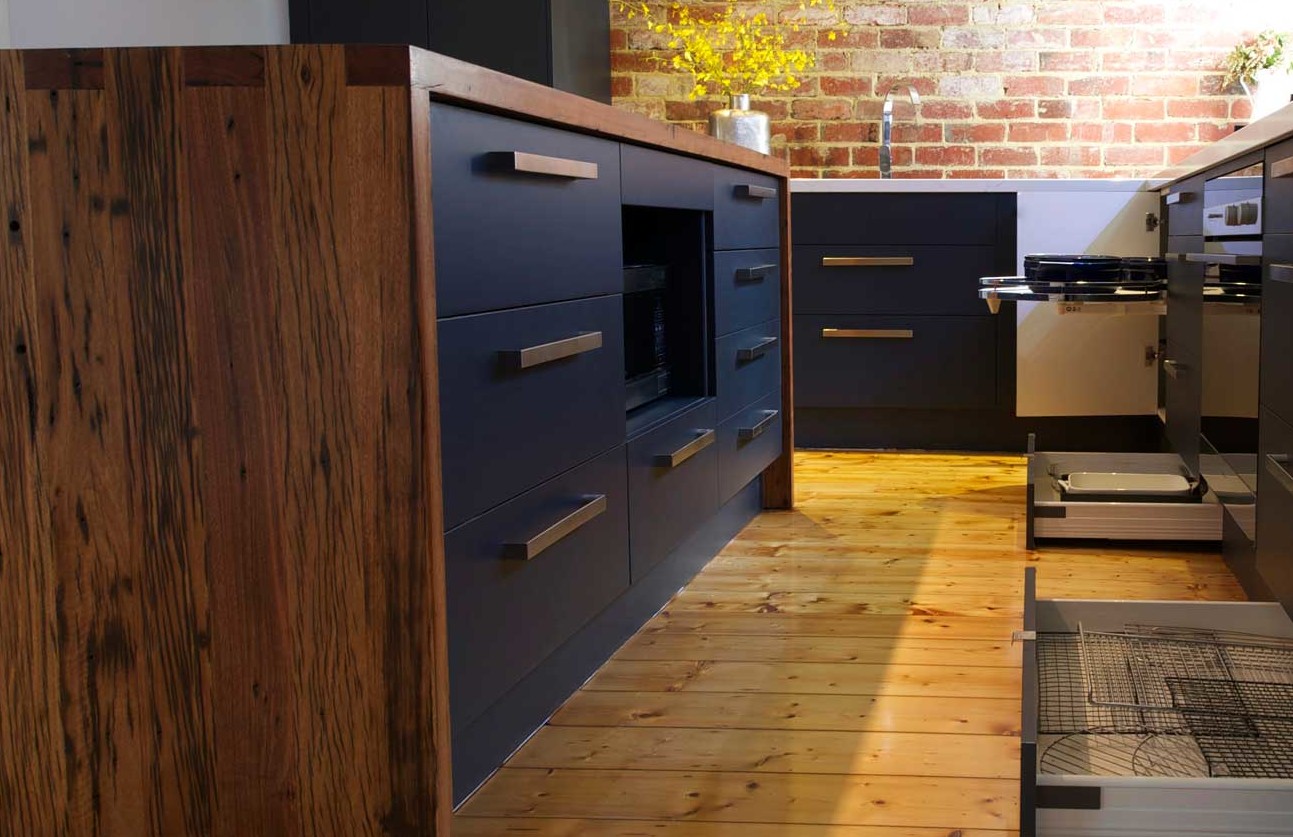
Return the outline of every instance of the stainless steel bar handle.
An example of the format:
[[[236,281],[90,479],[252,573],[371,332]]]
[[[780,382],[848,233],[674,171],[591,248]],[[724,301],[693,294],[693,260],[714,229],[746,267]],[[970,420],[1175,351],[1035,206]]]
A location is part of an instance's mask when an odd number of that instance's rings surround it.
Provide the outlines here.
[[[738,268],[735,272],[735,281],[738,283],[748,283],[759,282],[777,272],[779,266],[775,264],[767,264],[750,267]]]
[[[767,199],[775,198],[777,194],[776,188],[747,184],[740,184],[735,186],[734,193],[736,197],[741,198],[761,201]]]
[[[655,463],[657,467],[674,468],[680,465],[714,443],[716,439],[716,433],[714,429],[696,431],[700,434],[691,441],[669,454],[660,454],[655,456]]]
[[[540,155],[526,152],[505,152],[504,157],[510,170],[516,172],[563,178],[596,180],[599,176],[599,164],[584,161]]]
[[[1293,283],[1293,265],[1278,263],[1273,263],[1270,267],[1270,277],[1273,281],[1283,283]]]
[[[1262,256],[1252,255],[1224,254],[1215,253],[1187,253],[1186,262],[1199,263],[1215,265],[1261,265]]]
[[[1286,491],[1293,493],[1293,476],[1288,469],[1290,457],[1284,454],[1267,454],[1266,459],[1266,467],[1268,471]]]
[[[914,265],[914,258],[910,256],[879,256],[875,257],[822,257],[821,262],[821,267],[901,267]]]
[[[779,414],[779,410],[763,410],[764,417],[751,427],[744,427],[738,428],[738,440],[743,441],[750,441],[762,435],[773,423]]]
[[[752,346],[738,349],[736,357],[738,361],[751,361],[762,357],[768,350],[772,346],[778,342],[779,337],[774,336],[763,338],[758,342]]]
[[[1189,367],[1173,359],[1165,359],[1163,362],[1164,370],[1169,377],[1176,379],[1188,372]]]
[[[578,509],[549,526],[527,541],[504,544],[504,557],[513,560],[533,560],[544,551],[580,528],[603,513],[607,510],[606,495],[591,495],[583,498],[585,502]]]
[[[572,337],[517,350],[506,350],[499,353],[517,369],[527,369],[601,348],[603,344],[603,335],[601,331],[582,333]]]
[[[855,329],[821,328],[821,338],[868,339],[914,339],[914,331],[910,329]]]
[[[1293,177],[1293,156],[1289,156],[1276,161],[1271,164],[1271,174],[1272,178],[1278,178]]]

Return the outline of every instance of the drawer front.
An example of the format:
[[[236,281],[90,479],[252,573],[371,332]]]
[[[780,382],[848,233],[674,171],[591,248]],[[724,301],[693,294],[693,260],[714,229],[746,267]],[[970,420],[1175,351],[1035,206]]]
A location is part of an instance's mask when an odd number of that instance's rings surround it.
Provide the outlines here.
[[[716,250],[771,248],[780,246],[780,216],[779,181],[772,177],[736,169],[715,166],[713,175],[714,195],[714,245]]]
[[[794,195],[792,200],[793,236],[795,245],[993,245],[999,238],[999,216],[1015,199],[1014,195],[960,193],[923,194],[819,194],[806,193]]]
[[[1289,140],[1267,149],[1266,156],[1264,194],[1264,232],[1269,233],[1293,233],[1293,140]]]
[[[793,249],[794,307],[796,312],[806,314],[863,313],[869,314],[990,315],[985,303],[977,297],[979,277],[996,274],[994,248],[982,246],[911,246],[907,247],[797,246]]]
[[[781,275],[780,250],[775,249],[717,252],[714,257],[716,294],[715,314],[716,334],[721,336],[780,316]]]
[[[1258,466],[1257,547],[1257,572],[1286,609],[1293,610],[1293,460],[1293,427],[1268,410],[1261,412]]]
[[[1202,356],[1202,313],[1204,277],[1206,266],[1200,263],[1188,262],[1178,259],[1170,259],[1167,264],[1168,280],[1168,297],[1166,319],[1167,357],[1171,358],[1184,355]]]
[[[715,341],[716,386],[717,417],[723,421],[779,386],[781,367],[780,320],[771,320],[753,327],[733,333]]]
[[[872,407],[989,408],[996,405],[997,363],[997,319],[990,317],[880,317],[796,315],[794,325],[794,403],[801,407]]]
[[[446,316],[618,292],[622,281],[619,148],[614,142],[439,104],[432,106],[433,173],[438,210],[434,216],[438,314]]]
[[[1172,186],[1164,200],[1165,206],[1165,219],[1168,236],[1198,236],[1203,234],[1203,179],[1199,177]]]
[[[716,445],[717,429],[713,402],[708,400],[628,445],[628,476],[631,528],[630,544],[631,574],[634,583],[641,579],[678,544],[712,515],[718,506],[717,477],[718,453]]]
[[[1260,395],[1263,404],[1286,421],[1293,421],[1293,236],[1267,236],[1266,243],[1268,266],[1263,289],[1261,343],[1261,372]]]
[[[1166,435],[1172,450],[1180,456],[1190,473],[1199,475],[1202,396],[1202,364],[1198,355],[1178,352],[1170,353],[1164,361],[1164,403],[1166,418]]]
[[[454,526],[623,441],[624,417],[622,301],[619,295],[446,319],[438,323],[441,409],[446,526]]]
[[[446,534],[445,541],[450,654],[451,713],[454,728],[460,730],[628,587],[628,503],[625,475],[625,449],[621,446]],[[528,560],[520,554],[528,541],[536,553]],[[554,528],[547,540],[569,531],[545,547],[540,537]]]
[[[621,147],[622,203],[628,205],[704,210],[710,210],[714,208],[715,191],[712,186],[713,181],[712,164],[696,159],[624,143]]]
[[[781,410],[780,391],[778,390],[738,413],[719,426],[717,444],[718,450],[719,503],[725,503],[773,462],[782,452]]]

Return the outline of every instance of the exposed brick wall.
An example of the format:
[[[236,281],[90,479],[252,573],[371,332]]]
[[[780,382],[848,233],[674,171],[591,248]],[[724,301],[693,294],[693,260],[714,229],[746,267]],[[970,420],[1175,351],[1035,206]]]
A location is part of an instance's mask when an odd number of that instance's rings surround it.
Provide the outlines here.
[[[1235,42],[1264,28],[1293,29],[1293,0],[955,0],[927,2],[836,0],[850,31],[833,42],[812,25],[791,34],[792,43],[814,50],[818,65],[795,92],[754,97],[753,106],[773,116],[774,152],[789,160],[795,177],[877,177],[881,98],[894,82],[912,82],[923,96],[917,121],[909,104],[896,105],[893,152],[895,177],[1135,177],[1151,175],[1231,131],[1250,116],[1242,91],[1223,89],[1222,59]],[[616,105],[704,131],[709,111],[724,104],[717,99],[688,101],[689,78],[652,59],[660,38],[613,12],[612,44],[613,90]],[[800,14],[798,0],[738,0],[740,5],[788,18]],[[722,4],[688,1],[691,5],[721,8]]]

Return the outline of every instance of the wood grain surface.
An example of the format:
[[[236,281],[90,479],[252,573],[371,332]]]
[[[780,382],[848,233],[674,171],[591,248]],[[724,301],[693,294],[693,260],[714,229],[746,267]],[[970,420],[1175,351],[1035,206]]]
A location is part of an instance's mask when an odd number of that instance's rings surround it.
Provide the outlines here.
[[[418,99],[407,86],[349,86],[341,47],[285,47],[253,50],[144,49],[0,54],[0,183],[8,227],[1,253],[0,412],[0,672],[0,835],[422,835],[448,832],[448,754],[438,453],[434,337],[424,332],[432,285],[428,216],[413,209],[427,199],[428,134],[411,124]]]

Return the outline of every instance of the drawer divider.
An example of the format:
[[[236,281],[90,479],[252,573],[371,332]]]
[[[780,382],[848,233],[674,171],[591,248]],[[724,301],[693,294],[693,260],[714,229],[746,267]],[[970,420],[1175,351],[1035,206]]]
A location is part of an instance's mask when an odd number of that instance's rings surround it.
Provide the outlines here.
[[[578,509],[549,526],[525,542],[509,543],[504,545],[504,557],[515,560],[532,560],[540,555],[544,551],[602,514],[607,510],[606,494],[586,496],[585,501]]]

